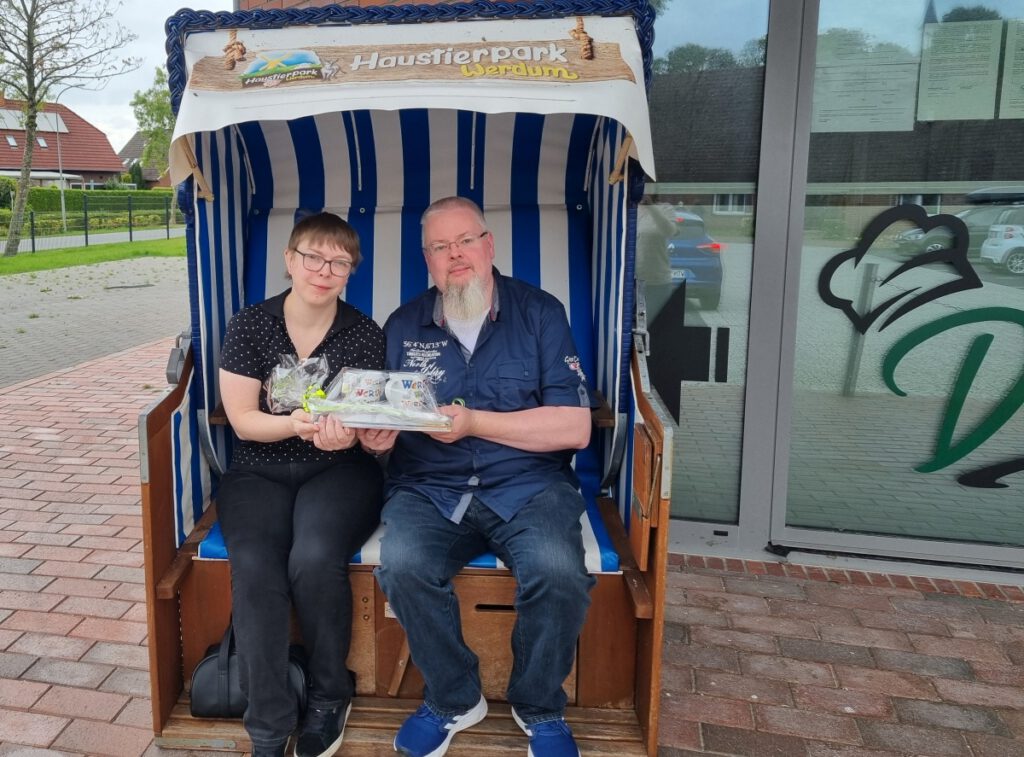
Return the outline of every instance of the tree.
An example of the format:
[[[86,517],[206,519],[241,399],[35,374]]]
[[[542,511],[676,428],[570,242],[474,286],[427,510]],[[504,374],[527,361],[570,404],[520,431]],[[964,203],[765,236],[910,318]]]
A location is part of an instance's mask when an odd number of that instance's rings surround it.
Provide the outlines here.
[[[0,0],[0,91],[23,101],[25,140],[21,169],[4,256],[16,255],[20,241],[39,114],[48,98],[55,99],[69,89],[101,90],[110,77],[136,69],[140,63],[130,58],[118,58],[117,52],[136,37],[115,21],[115,14],[121,7],[121,0]]]
[[[742,67],[761,67],[765,66],[766,60],[766,50],[767,36],[763,36],[746,41],[742,47],[737,59],[738,64]]]
[[[736,59],[728,49],[706,47],[692,43],[688,43],[672,49],[665,56],[656,58],[653,63],[653,69],[656,74],[683,73],[693,73],[707,70],[718,69],[735,68],[737,64]]]
[[[959,6],[952,9],[941,17],[943,22],[959,22],[972,21],[1001,20],[1002,16],[996,11],[981,5],[968,7]]]
[[[146,168],[156,168],[161,175],[167,168],[170,140],[174,126],[174,116],[172,111],[166,71],[162,68],[156,68],[154,82],[150,89],[136,91],[131,103],[140,133],[145,137],[145,145],[139,162]]]

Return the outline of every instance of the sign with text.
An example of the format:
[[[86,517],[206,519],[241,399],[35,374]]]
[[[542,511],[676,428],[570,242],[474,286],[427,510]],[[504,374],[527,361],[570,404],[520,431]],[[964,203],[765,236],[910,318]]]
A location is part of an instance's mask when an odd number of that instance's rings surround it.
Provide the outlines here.
[[[228,70],[221,57],[203,57],[193,68],[189,84],[192,90],[235,91],[248,88],[298,85],[309,86],[329,81],[333,84],[386,81],[491,79],[553,82],[588,82],[618,79],[634,82],[635,78],[623,59],[617,42],[592,42],[593,58],[585,59],[576,40],[567,40],[541,42],[520,40],[491,44],[360,46],[330,46],[280,50],[248,50],[235,68]]]

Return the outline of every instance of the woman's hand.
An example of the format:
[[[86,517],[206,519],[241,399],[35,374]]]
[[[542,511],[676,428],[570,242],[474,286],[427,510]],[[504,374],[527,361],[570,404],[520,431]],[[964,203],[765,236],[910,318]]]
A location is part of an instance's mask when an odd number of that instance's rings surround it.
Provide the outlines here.
[[[374,456],[379,456],[390,451],[393,447],[397,438],[399,431],[394,429],[359,428],[357,432],[358,438],[363,449]]]
[[[316,429],[312,438],[313,443],[317,448],[328,451],[336,451],[350,448],[358,441],[355,429],[349,428],[336,418],[329,415],[320,417],[315,425]]]
[[[306,441],[314,441],[314,436],[318,428],[317,424],[313,423],[310,414],[300,409],[296,409],[290,414],[290,418],[293,434]]]

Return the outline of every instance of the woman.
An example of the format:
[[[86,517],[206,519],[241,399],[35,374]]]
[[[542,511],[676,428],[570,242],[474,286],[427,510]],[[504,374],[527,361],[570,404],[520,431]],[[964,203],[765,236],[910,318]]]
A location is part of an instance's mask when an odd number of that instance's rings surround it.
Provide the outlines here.
[[[297,720],[296,701],[287,681],[290,609],[294,605],[309,658],[310,685],[307,714],[295,749],[299,757],[331,755],[339,748],[355,688],[346,664],[352,625],[352,594],[347,572],[350,559],[379,523],[382,475],[376,460],[358,445],[355,432],[331,417],[314,422],[302,409],[285,414],[271,414],[264,383],[283,355],[327,358],[330,372],[324,386],[343,368],[382,369],[384,362],[384,333],[371,319],[338,298],[361,259],[358,236],[349,224],[331,213],[321,213],[301,220],[294,228],[283,256],[292,287],[279,295],[240,311],[229,322],[222,349],[219,378],[222,401],[233,429],[241,441],[218,490],[217,506],[231,564],[233,614],[242,688],[249,700],[243,723],[253,743],[253,757],[283,755]]]

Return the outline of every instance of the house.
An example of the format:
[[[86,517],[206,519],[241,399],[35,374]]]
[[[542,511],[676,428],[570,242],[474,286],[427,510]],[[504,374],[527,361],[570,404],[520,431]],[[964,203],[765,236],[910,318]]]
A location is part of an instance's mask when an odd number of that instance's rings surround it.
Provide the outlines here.
[[[117,154],[122,162],[122,169],[125,173],[136,163],[141,163],[143,153],[146,143],[146,136],[141,132],[137,130],[132,137]],[[169,175],[166,170],[162,173],[156,168],[142,165],[142,174],[144,185],[138,188],[170,187]]]
[[[35,185],[57,185],[62,175],[68,184],[101,185],[112,179],[118,179],[122,171],[122,164],[105,134],[64,105],[46,102],[39,111],[30,182]],[[20,175],[26,136],[23,124],[23,101],[0,98],[0,175],[16,178]]]

